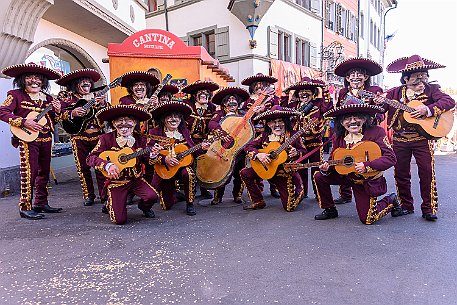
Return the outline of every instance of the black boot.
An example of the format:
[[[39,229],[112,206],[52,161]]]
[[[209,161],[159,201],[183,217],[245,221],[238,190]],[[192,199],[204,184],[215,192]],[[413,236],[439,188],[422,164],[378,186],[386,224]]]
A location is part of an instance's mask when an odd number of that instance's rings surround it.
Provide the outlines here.
[[[422,218],[423,218],[428,221],[435,221],[439,218],[434,214],[430,213],[424,213],[422,214]]]
[[[353,200],[350,198],[344,198],[340,197],[334,200],[335,205],[336,204],[342,204],[349,203]]]
[[[327,208],[321,213],[314,216],[315,220],[324,220],[336,218],[338,217],[338,212],[335,206],[331,208]]]
[[[133,200],[135,195],[133,193],[129,193],[127,196],[126,203],[126,205],[133,205],[134,203],[134,201]]]
[[[205,199],[212,199],[213,197],[213,195],[206,189],[201,189],[201,197]]]
[[[33,210],[38,213],[58,213],[62,211],[64,209],[60,208],[55,208],[51,207],[47,204],[43,206],[37,206],[33,207]]]
[[[45,215],[37,213],[36,211],[32,210],[20,210],[20,216],[23,218],[34,220],[42,219],[46,216]]]
[[[143,209],[143,213],[146,218],[155,218],[155,213],[151,210],[144,211]]]
[[[94,199],[92,198],[88,198],[87,200],[86,198],[83,204],[85,206],[92,206],[94,203]]]
[[[196,213],[193,203],[188,203],[186,206],[186,214],[190,216],[192,216],[196,215]]]
[[[276,198],[280,198],[280,194],[277,189],[275,185],[270,185],[270,193],[272,197]]]
[[[393,217],[397,217],[405,215],[401,207],[396,194],[394,193],[392,193],[388,196],[390,197],[392,201],[393,207],[391,211],[391,216]]]

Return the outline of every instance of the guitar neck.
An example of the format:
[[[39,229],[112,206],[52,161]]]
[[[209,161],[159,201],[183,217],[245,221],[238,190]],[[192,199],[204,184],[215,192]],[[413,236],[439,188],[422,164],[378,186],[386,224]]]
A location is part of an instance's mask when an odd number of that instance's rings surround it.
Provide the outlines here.
[[[202,142],[190,148],[183,152],[180,153],[175,157],[179,160],[183,159],[184,157],[197,151],[201,148],[204,142]],[[223,136],[221,135],[214,135],[214,136],[206,140],[205,142],[210,144],[219,139]]]
[[[42,118],[51,110],[53,106],[52,103],[48,105],[44,110],[39,113],[35,119],[35,121],[39,121]]]
[[[125,156],[126,160],[130,160],[131,159],[136,158],[145,154],[150,153],[152,148],[150,147],[146,147],[148,148],[141,149],[134,152]]]
[[[395,108],[403,110],[410,113],[416,109],[413,108],[408,106],[408,105],[401,103],[398,101],[389,99],[385,97],[382,97],[385,103]],[[372,98],[374,98],[376,95],[370,91],[360,90],[359,93],[360,94],[367,97]]]
[[[278,155],[284,150],[292,143],[300,137],[305,131],[304,129],[300,129],[300,130],[296,132],[293,136],[285,140],[283,144],[280,145],[274,152],[274,154]]]
[[[266,95],[262,93],[255,101],[249,109],[245,114],[242,119],[242,122],[231,132],[232,137],[236,138],[241,131],[245,126],[246,122],[247,122],[251,119],[254,114],[254,108],[257,106],[261,105],[266,99],[269,95]]]
[[[104,95],[112,88],[111,84],[106,86],[102,90],[98,91],[95,93],[95,97],[93,98],[85,104],[82,108],[85,110],[87,110],[93,106],[96,102],[96,98]]]

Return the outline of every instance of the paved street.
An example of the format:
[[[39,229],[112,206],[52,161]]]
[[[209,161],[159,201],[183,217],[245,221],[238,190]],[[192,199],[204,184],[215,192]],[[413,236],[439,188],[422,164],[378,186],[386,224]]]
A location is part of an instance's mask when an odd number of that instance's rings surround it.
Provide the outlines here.
[[[296,212],[288,213],[282,209],[279,200],[266,196],[268,208],[258,211],[243,211],[240,205],[232,204],[228,199],[220,206],[208,206],[209,200],[201,201],[197,206],[197,216],[189,217],[184,214],[184,202],[167,212],[161,211],[159,205],[154,206],[157,218],[153,220],[142,217],[142,213],[134,206],[129,207],[129,222],[123,226],[112,225],[107,216],[100,212],[101,204],[83,208],[80,196],[79,182],[74,174],[57,173],[60,183],[51,189],[50,204],[66,208],[62,214],[48,214],[46,220],[30,221],[19,218],[17,206],[18,196],[0,199],[0,210],[3,220],[0,226],[0,304],[291,304],[456,304],[457,270],[457,213],[454,177],[457,170],[457,155],[436,157],[440,208],[439,219],[435,224],[422,220],[418,202],[415,214],[399,218],[386,217],[372,226],[362,225],[357,218],[354,204],[339,206],[340,218],[327,221],[314,221],[313,216],[320,211],[313,199],[305,199]],[[391,192],[395,190],[391,171],[386,174]],[[419,200],[418,181],[413,179],[415,198]]]

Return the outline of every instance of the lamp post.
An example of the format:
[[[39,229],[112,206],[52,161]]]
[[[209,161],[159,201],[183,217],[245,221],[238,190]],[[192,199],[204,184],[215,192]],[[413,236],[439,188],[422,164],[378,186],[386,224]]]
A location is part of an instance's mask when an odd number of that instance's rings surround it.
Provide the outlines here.
[[[320,53],[321,57],[321,64],[320,69],[323,74],[324,70],[324,65],[325,67],[326,81],[331,81],[335,82],[342,83],[341,78],[334,74],[334,68],[343,58],[344,47],[339,41],[334,41],[324,48],[323,45]]]

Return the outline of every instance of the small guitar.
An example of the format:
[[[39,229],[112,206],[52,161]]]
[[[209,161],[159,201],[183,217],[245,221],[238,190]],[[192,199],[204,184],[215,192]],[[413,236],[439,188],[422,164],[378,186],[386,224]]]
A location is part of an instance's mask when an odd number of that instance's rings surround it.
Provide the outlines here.
[[[387,104],[395,108],[403,110],[403,117],[406,122],[419,125],[421,133],[428,139],[437,139],[446,136],[451,130],[453,125],[454,119],[454,115],[453,111],[446,111],[436,116],[419,118],[411,118],[411,112],[415,111],[415,108],[419,106],[424,104],[416,100],[411,100],[408,104],[404,104],[398,101],[389,99],[382,97]],[[373,98],[377,94],[364,90],[360,90],[359,95],[363,97]]]
[[[313,127],[319,121],[314,117],[309,123],[304,126],[292,136],[286,140],[285,140],[283,144],[279,144],[279,142],[270,142],[267,147],[258,150],[259,153],[267,153],[272,161],[268,164],[264,164],[256,159],[251,161],[251,165],[253,169],[257,174],[261,178],[265,180],[271,179],[276,173],[279,166],[287,161],[288,155],[285,149],[301,136],[306,130]]]
[[[95,109],[91,106],[94,106],[96,102],[96,98],[93,98],[89,101],[82,99],[78,100],[74,106],[68,110],[70,111],[76,108],[81,107],[86,111],[85,115],[81,117],[75,117],[71,119],[62,121],[62,126],[65,131],[70,134],[77,134],[82,132],[85,128],[87,124],[95,115]],[[97,97],[99,97],[104,95],[111,89],[121,85],[122,77],[118,77],[103,89],[95,93]]]
[[[166,164],[155,164],[154,167],[156,173],[163,179],[170,179],[175,176],[178,170],[182,167],[188,166],[193,163],[193,158],[192,154],[197,151],[201,148],[204,142],[208,143],[212,143],[217,140],[222,138],[228,134],[221,130],[217,130],[214,135],[203,142],[190,148],[183,144],[179,144],[174,147],[175,157],[179,162],[179,164],[175,166],[170,166]],[[165,156],[169,155],[169,150],[162,150],[160,153]]]
[[[152,96],[157,97],[164,85],[165,85],[171,80],[172,76],[171,74],[167,74],[163,79],[162,81],[157,87],[155,91],[152,95]],[[144,103],[144,110],[149,112],[150,109],[154,106],[152,102],[152,101],[151,97],[149,100]]]
[[[10,129],[13,135],[20,139],[21,140],[27,142],[31,142],[37,139],[38,135],[39,135],[39,131],[34,131],[28,128],[24,127],[19,127],[11,126]],[[38,113],[39,112],[32,111],[27,115],[25,119],[31,119],[43,126],[47,123],[45,116],[52,108],[54,106],[50,103],[45,109]]]
[[[123,169],[134,167],[136,164],[136,158],[143,155],[151,152],[152,148],[153,147],[149,147],[135,151],[129,147],[125,147],[118,151],[110,150],[104,151],[98,156],[102,159],[114,164],[118,167],[120,171],[125,170]],[[171,141],[166,143],[159,143],[163,147],[168,147],[175,143]],[[105,177],[110,178],[106,170],[103,167],[102,173]]]
[[[337,148],[333,153],[333,160],[305,163],[306,164],[297,163],[287,163],[283,166],[286,171],[292,171],[310,168],[313,167],[317,167],[321,165],[325,162],[328,162],[330,166],[335,166],[335,169],[339,174],[346,175],[353,172],[358,174],[355,169],[355,164],[361,162],[372,161],[381,157],[381,149],[375,142],[369,141],[363,141],[358,143],[351,148],[347,149],[343,148]],[[365,177],[371,177],[377,175],[380,171],[372,171],[372,172],[360,174]]]

